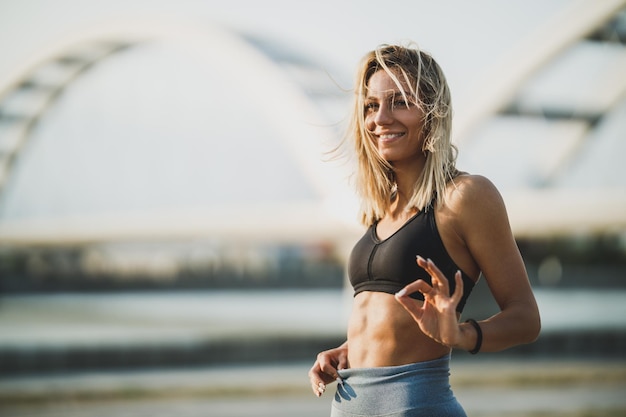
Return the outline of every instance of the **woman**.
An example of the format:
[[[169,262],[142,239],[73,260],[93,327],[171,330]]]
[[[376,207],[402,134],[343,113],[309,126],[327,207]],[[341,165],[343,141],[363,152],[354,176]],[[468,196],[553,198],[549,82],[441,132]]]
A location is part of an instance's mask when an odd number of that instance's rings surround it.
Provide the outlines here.
[[[441,69],[431,56],[418,49],[384,45],[364,56],[357,78],[355,106],[350,130],[358,159],[357,188],[362,199],[362,221],[369,229],[354,248],[348,264],[348,272],[355,294],[345,343],[336,348],[320,353],[309,374],[313,392],[320,397],[329,383],[338,380],[331,416],[464,416],[465,412],[451,393],[448,377],[450,352],[453,348],[466,350],[472,353],[497,351],[536,340],[540,329],[539,313],[520,254],[511,231],[505,207],[500,194],[487,178],[458,171],[455,166],[456,150],[450,139],[452,111],[449,88]],[[501,311],[487,320],[460,322],[460,315],[471,291],[482,272]]]

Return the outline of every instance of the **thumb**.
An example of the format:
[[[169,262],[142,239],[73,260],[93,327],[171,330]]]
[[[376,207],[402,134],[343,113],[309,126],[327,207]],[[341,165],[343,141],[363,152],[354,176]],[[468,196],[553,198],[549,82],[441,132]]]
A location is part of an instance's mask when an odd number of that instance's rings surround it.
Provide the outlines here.
[[[335,369],[340,370],[349,368],[348,359],[347,360],[347,355],[341,355],[338,360],[337,368]]]
[[[414,319],[420,320],[423,314],[423,309],[421,303],[417,303],[414,299],[409,296],[401,291],[395,295],[396,300],[409,312]]]

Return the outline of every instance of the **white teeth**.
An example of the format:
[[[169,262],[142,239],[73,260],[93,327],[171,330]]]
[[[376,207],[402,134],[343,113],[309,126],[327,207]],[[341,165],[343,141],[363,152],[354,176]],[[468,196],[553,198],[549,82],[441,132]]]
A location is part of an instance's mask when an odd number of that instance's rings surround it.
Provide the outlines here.
[[[391,139],[399,137],[403,135],[402,133],[396,133],[392,134],[388,134],[380,135],[380,139]]]

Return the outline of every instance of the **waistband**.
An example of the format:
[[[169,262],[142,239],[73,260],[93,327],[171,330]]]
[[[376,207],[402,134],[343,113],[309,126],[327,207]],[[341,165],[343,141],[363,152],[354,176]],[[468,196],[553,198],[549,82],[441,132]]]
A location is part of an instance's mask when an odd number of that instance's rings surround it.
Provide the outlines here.
[[[438,359],[396,366],[365,368],[351,368],[338,371],[342,381],[338,383],[332,406],[331,417],[359,417],[368,416],[391,417],[464,417],[465,413],[453,394],[449,382],[449,367],[450,353]]]
[[[444,370],[449,371],[450,354],[449,353],[441,357],[433,360],[419,362],[396,366],[353,368],[338,370],[339,376],[344,379],[354,376],[366,376],[376,378],[402,375],[409,374],[420,373],[421,371],[438,370]]]

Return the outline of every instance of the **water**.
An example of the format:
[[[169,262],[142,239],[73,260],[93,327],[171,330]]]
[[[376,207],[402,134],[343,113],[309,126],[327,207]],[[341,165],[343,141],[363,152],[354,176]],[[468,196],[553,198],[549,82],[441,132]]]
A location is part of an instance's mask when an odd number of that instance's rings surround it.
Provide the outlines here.
[[[90,400],[67,397],[69,390],[81,390],[87,380],[94,388],[103,375],[86,375],[70,377],[56,377],[56,383],[47,380],[47,386],[58,398],[49,397],[47,401],[0,404],[0,415],[9,417],[62,417],[137,416],[163,417],[167,416],[192,417],[284,417],[296,415],[300,417],[328,416],[332,394],[317,398],[308,391],[306,376],[307,363],[288,367],[228,368],[219,369],[159,372],[118,375],[117,381],[109,374],[110,382],[137,388],[131,384],[129,378],[155,388],[159,385],[160,389],[146,395],[112,396],[100,380],[102,397],[92,396]],[[626,379],[623,374],[607,373],[608,379],[601,378],[611,364],[605,363],[586,364],[582,363],[531,363],[507,363],[508,368],[503,372],[497,363],[482,362],[480,367],[465,363],[454,365],[452,383],[455,394],[470,416],[485,417],[557,416],[561,417],[604,416],[626,416]],[[540,367],[559,376],[578,375],[558,384],[543,382],[539,379],[520,384],[519,377],[529,377],[524,365],[535,371]],[[209,386],[218,379],[227,387],[237,384],[255,386],[258,391],[238,394],[193,390],[192,387]],[[471,374],[474,382],[470,385],[455,378],[454,374]],[[272,392],[262,392],[264,379],[266,384],[282,388]],[[175,388],[182,386],[190,390],[182,393]],[[611,379],[616,375],[622,375],[620,380]],[[39,386],[42,390],[46,385],[40,382]],[[0,392],[7,387],[0,384]]]
[[[70,294],[13,296],[0,298],[0,348],[56,348],[66,346],[129,346],[135,344],[155,344],[174,341],[182,344],[200,340],[241,335],[294,334],[343,335],[351,298],[349,293],[336,290],[284,290],[280,291],[230,291],[156,292],[110,294]],[[198,369],[90,372],[4,378],[0,374],[0,395],[12,401],[0,405],[0,415],[41,417],[152,416],[279,417],[297,415],[301,417],[328,416],[329,398],[319,400],[308,393],[307,362],[292,365],[213,367]],[[452,381],[455,393],[470,415],[475,417],[537,415],[568,416],[626,416],[626,362],[598,363],[583,359],[565,363],[527,358],[516,363],[492,361],[487,353],[469,361],[453,362]],[[542,314],[544,331],[564,329],[616,329],[626,331],[626,290],[536,290],[536,295]],[[18,403],[13,400],[24,395],[46,400]],[[84,392],[91,400],[85,402]]]
[[[535,296],[541,312],[543,331],[563,330],[598,329],[621,329],[626,330],[626,290],[622,289],[583,290],[579,289],[554,289],[550,290],[540,289],[535,291]]]
[[[167,398],[127,401],[106,401],[83,403],[73,403],[4,407],[0,407],[3,417],[107,417],[113,416],[152,417],[300,417],[318,417],[329,416],[330,410],[329,399],[316,399],[312,396],[283,396],[211,399],[199,398]],[[457,397],[470,417],[520,417],[524,416],[579,417],[589,416],[600,417],[626,417],[626,403],[622,394],[626,386],[608,389],[586,388],[518,390],[489,389],[475,390],[459,390]]]
[[[63,294],[12,296],[0,298],[0,346],[62,346],[67,344],[98,345],[141,344],[175,340],[181,343],[236,335],[275,334],[342,334],[346,322],[345,296],[340,290],[285,291],[222,291],[154,292],[100,294]]]
[[[0,346],[50,346],[77,343],[85,345],[146,343],[167,340],[190,341],[241,334],[308,334],[339,335],[344,334],[351,300],[351,293],[338,290],[273,290],[269,291],[221,291],[145,292],[96,294],[57,294],[8,296],[0,298]],[[626,330],[626,290],[536,290],[535,294],[541,311],[543,331],[582,329],[611,329]]]

